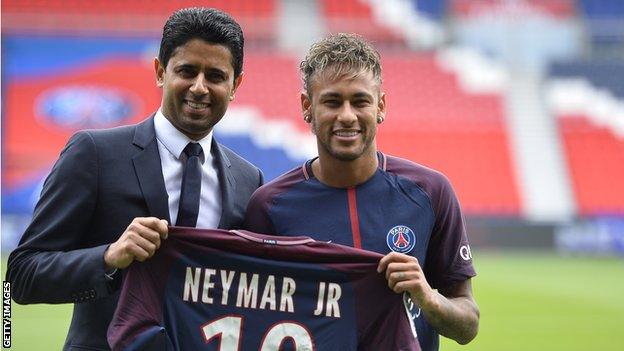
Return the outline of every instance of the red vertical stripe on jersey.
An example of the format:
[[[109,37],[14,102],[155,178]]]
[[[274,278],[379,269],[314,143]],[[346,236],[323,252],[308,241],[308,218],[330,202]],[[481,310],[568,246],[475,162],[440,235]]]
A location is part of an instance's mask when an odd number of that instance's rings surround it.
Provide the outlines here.
[[[361,248],[361,243],[359,223],[357,207],[356,198],[356,191],[353,187],[347,189],[348,198],[349,210],[353,240],[353,246],[356,248]]]

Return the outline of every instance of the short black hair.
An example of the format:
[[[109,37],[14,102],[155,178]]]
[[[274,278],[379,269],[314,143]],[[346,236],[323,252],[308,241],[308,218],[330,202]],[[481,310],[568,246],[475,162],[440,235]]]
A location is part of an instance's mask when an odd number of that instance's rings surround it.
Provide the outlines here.
[[[185,44],[192,39],[201,39],[209,43],[222,45],[228,48],[232,56],[232,65],[234,69],[234,78],[238,77],[242,73],[244,38],[243,33],[239,24],[228,14],[224,12],[213,8],[194,7],[192,8],[185,8],[175,11],[168,19],[163,27],[163,31],[158,58],[162,66],[166,68],[167,64],[175,49]]]

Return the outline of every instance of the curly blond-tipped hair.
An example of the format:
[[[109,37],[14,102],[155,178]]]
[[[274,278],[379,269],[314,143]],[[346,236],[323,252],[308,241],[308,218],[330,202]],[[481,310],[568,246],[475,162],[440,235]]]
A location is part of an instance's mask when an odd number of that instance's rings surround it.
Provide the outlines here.
[[[316,74],[323,72],[330,68],[332,76],[337,77],[348,75],[354,76],[364,71],[368,71],[372,72],[374,79],[381,85],[382,81],[381,72],[380,55],[367,41],[357,34],[338,33],[340,34],[331,35],[313,44],[310,48],[307,55],[300,65],[300,70],[302,77],[304,88],[307,94],[311,96],[311,81]]]

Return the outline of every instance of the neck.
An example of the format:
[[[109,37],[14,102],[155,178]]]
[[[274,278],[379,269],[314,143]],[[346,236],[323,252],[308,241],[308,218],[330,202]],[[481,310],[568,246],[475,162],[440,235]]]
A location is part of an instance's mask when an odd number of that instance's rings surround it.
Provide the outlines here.
[[[344,188],[353,187],[365,182],[373,176],[378,167],[378,159],[375,147],[371,147],[372,150],[361,156],[355,160],[347,161],[339,160],[331,156],[324,153],[319,153],[319,158],[312,163],[312,171],[315,177],[322,183],[331,187]]]

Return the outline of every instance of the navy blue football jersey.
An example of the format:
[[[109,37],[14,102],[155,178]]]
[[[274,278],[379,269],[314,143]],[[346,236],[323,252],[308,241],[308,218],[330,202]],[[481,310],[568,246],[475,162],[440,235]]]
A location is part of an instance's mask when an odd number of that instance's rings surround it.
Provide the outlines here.
[[[171,227],[168,238],[152,258],[143,263],[135,262],[126,271],[118,306],[108,330],[108,341],[113,350],[153,350],[278,351],[421,350],[402,296],[390,290],[383,275],[375,272],[381,255],[344,246],[316,241],[306,237],[277,237],[242,231],[207,230]]]
[[[274,235],[294,236],[304,234],[316,239],[355,247],[383,254],[393,251],[415,256],[425,272],[427,280],[433,288],[441,288],[470,278],[476,275],[459,203],[448,179],[439,172],[409,161],[378,152],[379,167],[371,178],[355,187],[337,188],[325,185],[315,178],[311,168],[311,160],[259,188],[251,197],[246,214],[246,229],[256,232]],[[439,344],[437,331],[424,319],[418,306],[412,305],[411,313],[422,349],[426,351],[438,351]]]

